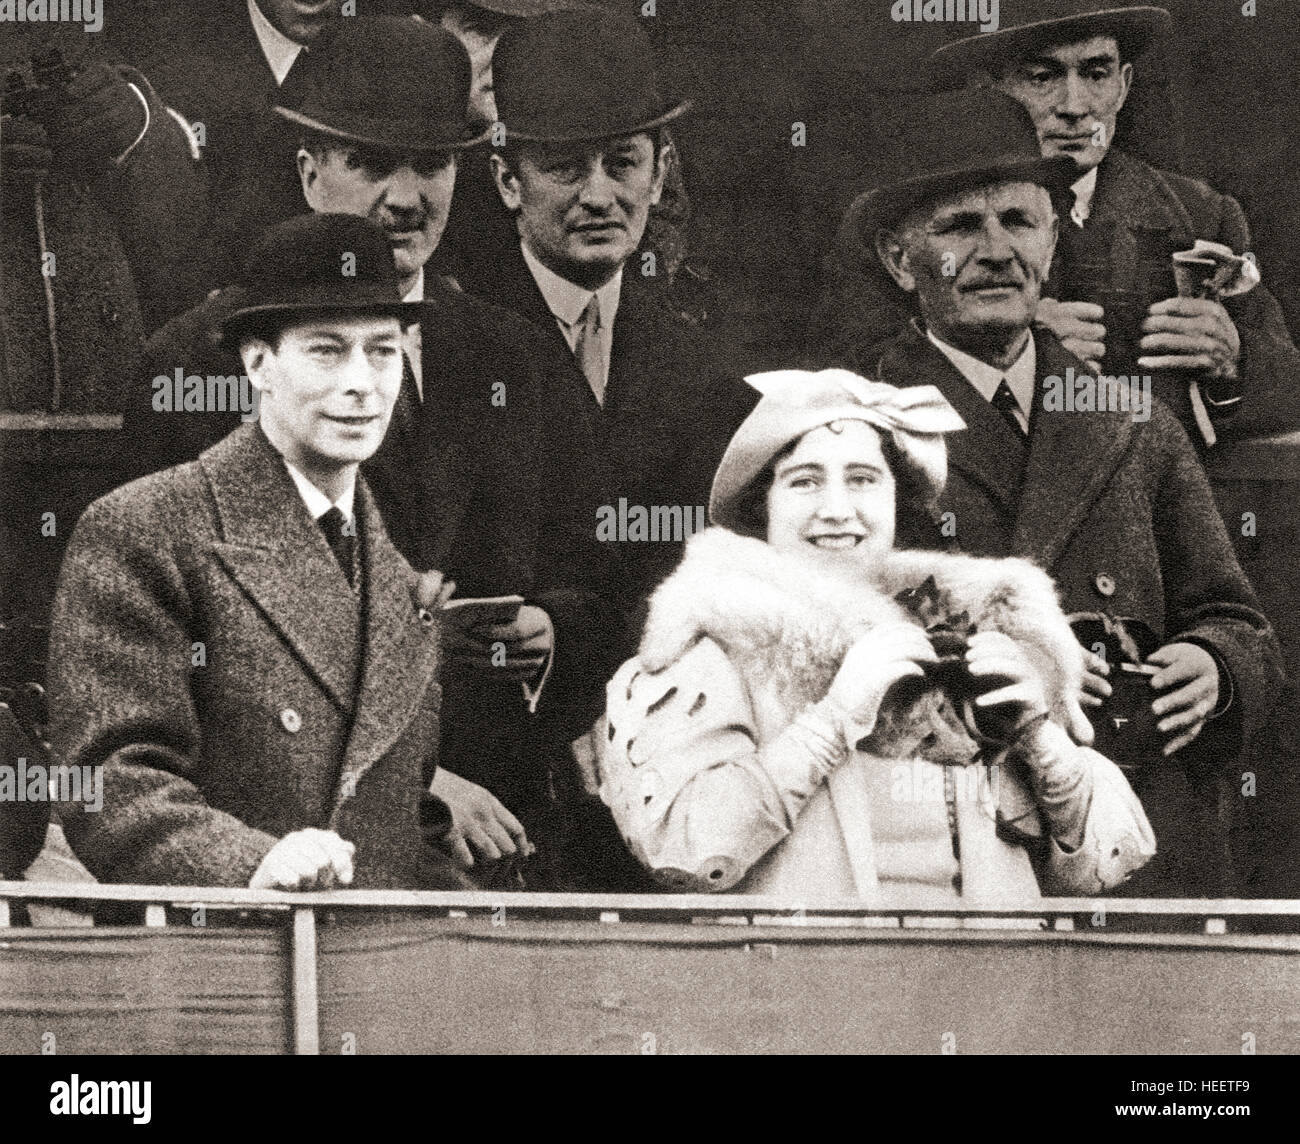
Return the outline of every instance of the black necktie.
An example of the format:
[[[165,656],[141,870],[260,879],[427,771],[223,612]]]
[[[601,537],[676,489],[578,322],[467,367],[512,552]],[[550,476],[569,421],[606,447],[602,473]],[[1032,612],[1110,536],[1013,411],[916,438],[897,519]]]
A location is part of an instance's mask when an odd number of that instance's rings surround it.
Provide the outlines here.
[[[349,585],[355,587],[356,579],[355,552],[355,529],[345,530],[347,519],[337,506],[333,506],[317,520],[335,557],[348,580]]]
[[[1020,439],[1027,440],[1027,434],[1017,416],[1019,405],[1015,397],[1004,378],[999,384],[992,398],[991,404],[998,410]]]

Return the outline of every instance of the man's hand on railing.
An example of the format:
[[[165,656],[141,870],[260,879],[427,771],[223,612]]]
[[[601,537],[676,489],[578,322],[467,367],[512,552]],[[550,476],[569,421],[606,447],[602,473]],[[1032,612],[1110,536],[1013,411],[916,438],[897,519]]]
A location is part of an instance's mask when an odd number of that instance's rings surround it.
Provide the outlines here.
[[[332,831],[309,828],[290,833],[278,841],[265,856],[249,883],[251,889],[274,889],[292,891],[323,890],[350,884],[353,878],[354,845]]]
[[[491,792],[445,769],[440,766],[430,787],[431,793],[443,800],[451,810],[453,826],[445,841],[454,858],[466,869],[474,866],[476,859],[487,862],[530,854],[534,849],[521,823]]]

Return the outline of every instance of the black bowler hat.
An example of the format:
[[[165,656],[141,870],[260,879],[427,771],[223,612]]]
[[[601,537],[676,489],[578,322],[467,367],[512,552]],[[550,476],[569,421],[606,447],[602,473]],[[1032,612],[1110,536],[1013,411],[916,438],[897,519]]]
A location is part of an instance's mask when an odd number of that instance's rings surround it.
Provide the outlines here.
[[[1018,57],[1029,51],[1051,45],[1075,42],[1102,35],[1115,36],[1125,59],[1131,60],[1147,49],[1155,37],[1170,28],[1171,18],[1167,10],[1154,6],[1113,7],[1093,0],[1016,0],[1014,8],[1015,23],[1001,25],[997,31],[964,37],[937,49],[930,58],[930,68],[934,75],[984,67]]]
[[[249,254],[241,279],[235,286],[237,306],[222,322],[222,342],[234,349],[244,332],[290,321],[296,315],[331,313],[396,317],[405,324],[418,318],[420,303],[403,303],[390,244],[380,226],[361,216],[338,213],[302,215],[266,229]]]
[[[469,147],[487,138],[489,132],[469,117],[471,68],[467,51],[456,37],[440,27],[412,17],[351,17],[332,22],[287,78],[274,111],[287,120],[322,133],[368,145],[406,151],[441,151]]]
[[[676,102],[662,98],[656,88],[651,43],[635,19],[596,8],[553,12],[523,21],[507,30],[496,47],[493,63],[495,100],[508,140],[560,143],[594,141],[646,132],[679,117],[689,109],[689,101]]]
[[[1040,184],[1050,190],[1063,189],[1079,178],[1078,166],[1069,155],[1042,157],[1035,127],[1029,113],[1018,101],[995,90],[981,87],[937,94],[919,99],[881,166],[889,173],[888,180],[855,199],[849,211],[860,232],[868,241],[876,229],[896,224],[909,209],[931,198],[995,182],[1022,181]]]

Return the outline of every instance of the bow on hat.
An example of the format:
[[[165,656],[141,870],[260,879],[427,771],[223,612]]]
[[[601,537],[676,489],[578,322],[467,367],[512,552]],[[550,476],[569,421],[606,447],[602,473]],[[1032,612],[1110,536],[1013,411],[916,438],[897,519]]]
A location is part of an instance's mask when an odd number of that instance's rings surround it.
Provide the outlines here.
[[[947,467],[943,434],[965,428],[965,422],[934,385],[902,388],[868,380],[844,369],[809,371],[791,369],[750,375],[745,379],[763,398],[736,432],[715,475],[709,510],[715,523],[738,530],[745,526],[738,512],[743,493],[780,451],[813,429],[841,420],[859,420],[889,434],[905,460],[922,477],[931,496],[936,498],[946,483]]]
[[[899,387],[869,380],[847,370],[831,368],[819,371],[779,370],[750,375],[744,379],[764,397],[800,406],[806,405],[811,386],[823,385],[840,387],[848,397],[863,407],[863,420],[885,430],[924,434],[937,434],[965,428],[965,423],[936,386]]]
[[[828,369],[817,372],[796,370],[772,371],[749,376],[745,380],[763,395],[779,401],[804,405],[811,386],[838,387],[850,401],[859,407],[855,412],[835,418],[860,420],[891,433],[898,448],[937,493],[946,482],[946,449],[941,434],[965,428],[965,423],[936,386],[898,387],[868,380],[844,369]]]

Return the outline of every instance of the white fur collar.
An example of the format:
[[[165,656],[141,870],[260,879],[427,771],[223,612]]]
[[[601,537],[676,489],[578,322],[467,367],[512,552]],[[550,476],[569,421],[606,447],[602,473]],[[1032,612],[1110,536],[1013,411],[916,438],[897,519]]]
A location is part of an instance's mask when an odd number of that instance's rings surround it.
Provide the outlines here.
[[[895,551],[870,578],[852,579],[801,555],[782,552],[765,543],[714,526],[689,540],[681,566],[653,594],[639,656],[647,671],[660,671],[702,637],[710,637],[726,650],[744,676],[773,685],[791,710],[823,698],[848,648],[869,629],[888,618],[910,618],[893,596],[934,576],[947,612],[966,611],[977,630],[999,630],[1023,643],[1044,676],[1054,717],[1079,737],[1092,738],[1077,699],[1083,672],[1083,655],[1060,607],[1053,583],[1044,571],[1019,558],[991,559],[936,552]]]

